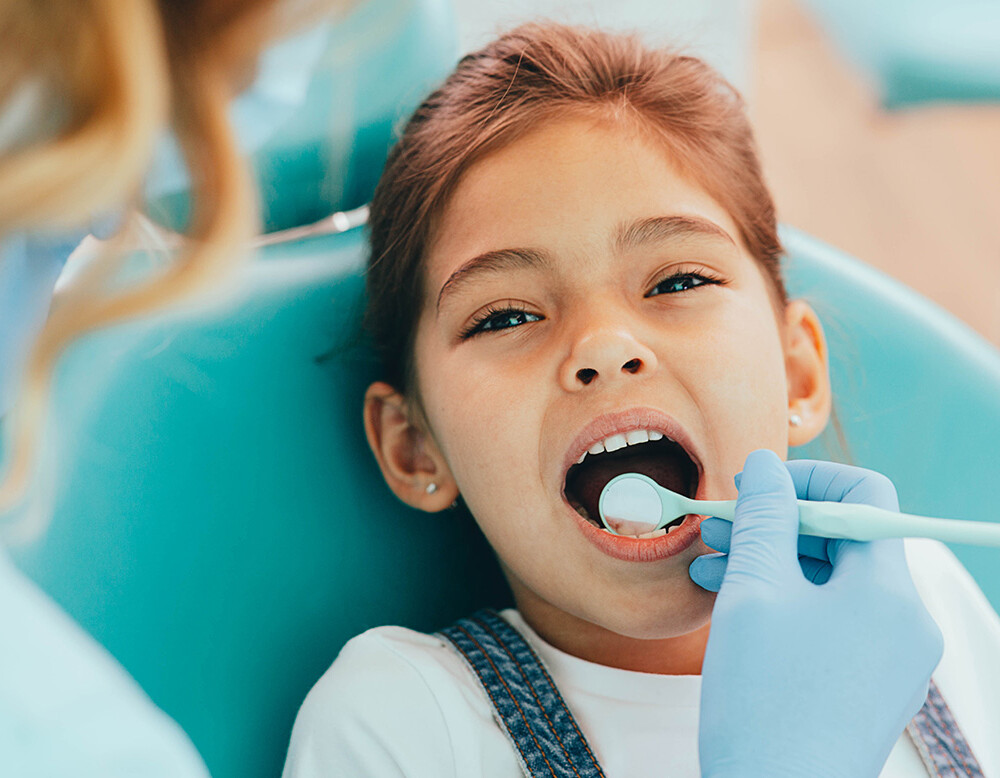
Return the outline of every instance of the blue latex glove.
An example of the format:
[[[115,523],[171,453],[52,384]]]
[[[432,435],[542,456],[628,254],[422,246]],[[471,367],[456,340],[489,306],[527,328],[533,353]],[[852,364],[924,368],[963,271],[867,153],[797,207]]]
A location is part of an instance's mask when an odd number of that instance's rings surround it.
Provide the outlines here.
[[[926,699],[930,677],[943,652],[943,637],[915,591],[906,563],[901,540],[860,541],[799,539],[796,498],[861,503],[898,511],[893,482],[878,472],[814,459],[784,462],[773,452],[763,449],[750,453],[736,485],[740,490],[733,524],[712,518],[702,524],[707,543],[728,552],[696,558],[689,569],[694,582],[718,592],[703,667],[699,737],[699,752],[702,776],[812,776],[853,778],[878,775],[896,741]]]

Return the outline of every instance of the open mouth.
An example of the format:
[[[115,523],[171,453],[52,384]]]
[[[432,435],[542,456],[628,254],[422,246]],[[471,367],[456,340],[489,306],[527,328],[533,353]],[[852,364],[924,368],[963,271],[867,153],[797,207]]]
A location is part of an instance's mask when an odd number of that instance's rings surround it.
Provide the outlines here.
[[[648,476],[666,488],[692,498],[696,496],[699,479],[699,468],[683,446],[658,432],[639,430],[611,437],[591,448],[582,461],[570,467],[566,475],[564,493],[569,504],[585,519],[596,526],[605,529],[600,519],[598,506],[601,493],[611,479],[625,473],[639,473]],[[672,528],[680,526],[686,517],[679,517],[663,528],[637,537],[656,537],[669,533]]]

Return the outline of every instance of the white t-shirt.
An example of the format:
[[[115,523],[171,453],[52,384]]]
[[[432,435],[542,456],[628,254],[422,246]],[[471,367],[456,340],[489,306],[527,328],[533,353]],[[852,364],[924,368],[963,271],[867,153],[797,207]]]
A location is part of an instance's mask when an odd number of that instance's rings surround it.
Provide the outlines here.
[[[494,716],[479,682],[447,640],[399,627],[378,627],[351,640],[308,695],[294,725],[284,778],[354,775],[376,778],[520,778],[522,774],[513,748]],[[539,638],[513,608],[501,614],[523,634],[545,664],[609,778],[646,777],[662,773],[667,758],[671,777],[700,777],[697,749],[701,677],[649,674],[602,666],[564,653]],[[945,652],[934,679],[988,778],[1000,777],[1000,620],[970,575],[947,548],[934,540],[906,540],[906,555],[919,593],[945,636]],[[928,776],[914,746],[905,732],[893,749],[881,775],[885,778]]]
[[[12,565],[4,550],[0,547],[0,777],[15,778],[208,778],[208,773],[196,750],[177,724],[156,707],[123,668],[109,654]]]

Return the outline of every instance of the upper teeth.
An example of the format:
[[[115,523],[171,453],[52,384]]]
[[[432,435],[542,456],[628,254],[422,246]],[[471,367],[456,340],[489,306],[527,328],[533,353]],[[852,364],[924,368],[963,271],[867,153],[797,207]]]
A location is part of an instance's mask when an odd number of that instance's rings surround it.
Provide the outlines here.
[[[659,440],[665,437],[663,433],[655,430],[635,430],[625,433],[615,434],[595,443],[577,459],[577,464],[582,463],[588,454],[594,455],[605,452],[612,452],[627,446],[637,445],[651,441]],[[671,437],[667,439],[672,441]]]

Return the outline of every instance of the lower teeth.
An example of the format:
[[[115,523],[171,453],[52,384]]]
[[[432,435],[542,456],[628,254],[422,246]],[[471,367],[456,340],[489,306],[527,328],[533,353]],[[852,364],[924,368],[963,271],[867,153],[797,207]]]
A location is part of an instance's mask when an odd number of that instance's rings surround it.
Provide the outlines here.
[[[575,504],[577,503],[572,503],[573,506],[579,514],[589,521],[595,522],[590,516],[586,508],[581,505]]]
[[[638,539],[646,539],[660,537],[664,535],[669,534],[677,529],[684,522],[682,520],[677,523],[651,532],[638,535],[626,536]],[[593,524],[608,533],[614,535],[601,523],[591,518],[586,508],[572,500],[571,505],[580,515]]]

